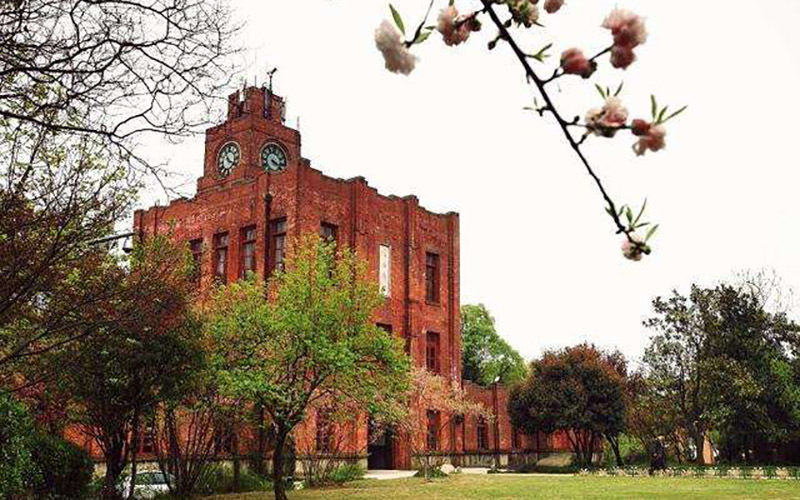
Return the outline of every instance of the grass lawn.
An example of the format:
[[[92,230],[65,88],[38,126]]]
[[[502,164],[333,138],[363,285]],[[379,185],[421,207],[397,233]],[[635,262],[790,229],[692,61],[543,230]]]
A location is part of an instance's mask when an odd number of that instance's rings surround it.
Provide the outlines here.
[[[733,499],[800,499],[800,481],[672,478],[629,478],[605,477],[512,475],[457,475],[444,479],[436,480],[427,483],[417,478],[381,481],[373,480],[358,481],[342,488],[330,488],[289,492],[290,500],[319,499],[376,499],[385,500],[418,499],[432,500],[441,499],[510,499],[525,498],[570,499],[630,498]],[[271,492],[216,496],[214,500],[265,500],[273,497]]]

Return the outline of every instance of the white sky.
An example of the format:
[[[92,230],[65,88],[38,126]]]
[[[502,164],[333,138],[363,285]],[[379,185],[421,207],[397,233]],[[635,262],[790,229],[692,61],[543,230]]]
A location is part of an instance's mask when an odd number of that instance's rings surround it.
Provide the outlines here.
[[[593,53],[609,44],[610,34],[598,26],[616,4],[646,16],[651,38],[637,50],[639,60],[626,72],[611,69],[605,60],[593,81],[615,86],[624,78],[623,98],[633,116],[649,117],[649,93],[675,108],[688,103],[689,111],[669,124],[667,150],[638,159],[631,151],[632,137],[626,133],[613,140],[593,139],[583,147],[617,202],[638,205],[647,196],[650,219],[661,224],[652,255],[640,264],[625,261],[598,192],[552,120],[523,111],[535,90],[524,83],[520,67],[506,45],[487,52],[486,43],[494,33],[487,20],[483,31],[458,48],[447,48],[436,34],[414,51],[422,58],[409,78],[387,73],[373,41],[374,28],[389,14],[387,2],[372,0],[234,0],[236,15],[248,24],[243,34],[249,79],[262,81],[266,65],[277,65],[276,92],[287,97],[290,126],[300,116],[304,156],[329,175],[346,178],[361,174],[384,194],[416,194],[427,209],[461,213],[461,303],[484,302],[495,315],[500,333],[527,358],[536,357],[542,349],[587,341],[621,349],[631,357],[639,357],[649,335],[641,325],[653,297],[696,282],[711,284],[745,268],[773,267],[789,285],[800,289],[800,203],[798,199],[797,118],[800,114],[800,1],[796,0],[637,0],[570,0],[556,16],[542,16],[549,28],[524,39],[530,52],[553,40],[555,56],[540,74],[549,75],[562,49],[575,45]],[[171,160],[171,168],[192,180],[202,174],[203,137],[159,147],[158,152]],[[591,85],[579,79],[562,79],[562,92],[553,91],[565,116],[581,114],[601,101]],[[418,24],[428,0],[395,0],[408,26]],[[143,206],[162,196],[155,188],[143,198]],[[463,12],[477,3],[463,0],[457,3]]]

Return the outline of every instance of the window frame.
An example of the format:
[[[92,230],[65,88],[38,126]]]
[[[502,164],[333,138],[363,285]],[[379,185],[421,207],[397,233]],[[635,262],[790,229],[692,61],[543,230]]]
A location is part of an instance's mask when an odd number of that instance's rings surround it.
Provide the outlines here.
[[[437,253],[428,251],[425,255],[425,299],[427,304],[437,305],[441,303],[441,256]]]
[[[288,221],[286,216],[274,218],[269,221],[269,266],[269,275],[271,275],[277,270],[283,270],[285,265],[286,243],[286,238],[288,230]],[[277,258],[279,248],[278,241],[280,241],[280,259]]]
[[[215,233],[213,241],[214,250],[213,271],[213,275],[215,279],[219,279],[223,284],[227,282],[228,268],[230,257],[230,240],[228,231]],[[220,275],[220,262],[222,254],[224,257],[222,260],[222,272]]]
[[[425,331],[425,357],[426,369],[432,373],[437,375],[441,374],[441,336],[438,332],[430,331]]]
[[[427,410],[426,415],[426,451],[431,452],[439,451],[441,443],[440,438],[440,412],[435,410]]]
[[[257,228],[255,224],[252,224],[240,229],[239,262],[239,274],[240,278],[245,278],[248,271],[255,273],[257,272],[256,245],[257,245]],[[248,269],[246,266],[246,262],[249,256],[252,262],[252,267]],[[252,252],[248,257],[247,252],[248,248],[252,248]]]

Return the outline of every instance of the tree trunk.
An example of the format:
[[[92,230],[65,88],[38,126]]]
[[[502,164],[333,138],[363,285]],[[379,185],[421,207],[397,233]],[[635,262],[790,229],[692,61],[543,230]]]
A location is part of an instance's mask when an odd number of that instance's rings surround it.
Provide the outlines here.
[[[696,452],[696,458],[695,462],[698,464],[703,464],[703,458],[705,439],[705,434],[702,430],[698,430],[692,433],[692,437],[695,442]]]
[[[136,481],[137,467],[137,457],[140,441],[140,420],[138,410],[135,414],[133,422],[133,430],[131,451],[131,478],[129,490],[127,493],[127,498],[134,499],[134,493]]]
[[[284,453],[284,446],[287,440],[288,432],[280,429],[277,435],[275,446],[273,453],[273,471],[272,475],[273,479],[273,485],[275,500],[287,500],[284,479],[285,458]]]
[[[241,488],[241,465],[239,444],[238,433],[234,430],[232,438],[233,466],[233,484],[234,492],[239,492]]]
[[[615,456],[616,463],[618,467],[623,467],[623,462],[621,456],[619,445],[619,436],[614,436],[606,435],[606,438],[610,445]]]
[[[265,475],[264,459],[265,451],[266,434],[265,431],[265,413],[263,404],[259,403],[257,408],[258,430],[258,442],[256,456],[253,462],[254,468],[256,473],[261,476]]]

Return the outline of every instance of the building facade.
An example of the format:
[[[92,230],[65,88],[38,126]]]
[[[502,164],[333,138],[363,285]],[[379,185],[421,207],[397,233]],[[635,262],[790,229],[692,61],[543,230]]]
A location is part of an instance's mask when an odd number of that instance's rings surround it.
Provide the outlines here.
[[[414,363],[463,385],[470,396],[493,410],[497,418],[492,422],[460,421],[439,432],[433,451],[448,455],[466,465],[483,463],[502,457],[503,461],[532,452],[565,450],[568,444],[557,436],[541,436],[537,439],[513,432],[506,410],[507,394],[501,387],[483,388],[461,380],[460,306],[459,293],[459,214],[426,211],[415,196],[387,196],[379,193],[361,177],[344,180],[325,176],[301,156],[301,134],[284,123],[284,99],[263,88],[250,87],[229,96],[227,121],[206,131],[204,173],[197,181],[197,193],[193,199],[178,199],[165,206],[156,206],[134,213],[134,230],[143,238],[162,233],[189,244],[200,271],[200,286],[209,286],[216,280],[230,283],[251,271],[265,278],[282,265],[287,245],[302,234],[316,233],[352,248],[365,259],[386,300],[374,319],[376,323],[404,340],[407,351]],[[414,466],[409,447],[400,440],[372,435],[366,418],[347,429],[338,430],[346,433],[345,441],[336,451],[365,461],[370,468],[409,468]],[[326,447],[319,440],[322,415],[310,415],[298,431],[299,453]]]

